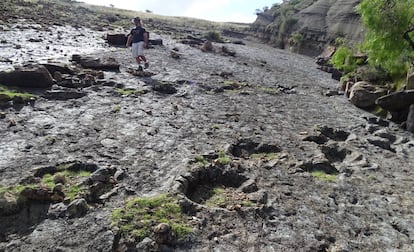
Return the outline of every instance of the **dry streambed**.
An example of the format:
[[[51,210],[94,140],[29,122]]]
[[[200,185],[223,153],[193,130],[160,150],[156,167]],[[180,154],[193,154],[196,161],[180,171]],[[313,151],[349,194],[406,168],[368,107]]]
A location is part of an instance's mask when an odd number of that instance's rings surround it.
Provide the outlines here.
[[[31,26],[26,29],[15,27],[8,32],[14,36],[37,39],[30,46],[4,37],[3,46],[16,51],[2,50],[2,64],[2,69],[30,59],[42,61],[50,57],[66,63],[73,72],[54,76],[57,83],[50,88],[35,90],[35,100],[23,101],[9,100],[1,110],[0,129],[0,163],[1,205],[0,248],[7,251],[38,250],[85,250],[100,251],[135,249],[139,251],[149,251],[157,249],[247,251],[256,250],[275,251],[340,251],[392,249],[411,250],[413,240],[412,149],[414,145],[412,136],[391,123],[356,109],[340,96],[325,96],[326,91],[336,89],[337,84],[324,73],[317,71],[312,59],[246,41],[246,45],[213,43],[216,52],[206,52],[165,35],[151,35],[163,40],[164,46],[155,46],[147,51],[152,67],[144,74],[137,72],[127,49],[108,47],[97,34],[64,27],[34,33]],[[68,61],[75,54],[81,54],[81,58],[96,62],[118,63],[119,71],[85,69],[88,65]],[[60,35],[68,48],[53,44]],[[86,57],[83,53],[96,49],[106,49]],[[232,54],[222,54],[224,45]]]

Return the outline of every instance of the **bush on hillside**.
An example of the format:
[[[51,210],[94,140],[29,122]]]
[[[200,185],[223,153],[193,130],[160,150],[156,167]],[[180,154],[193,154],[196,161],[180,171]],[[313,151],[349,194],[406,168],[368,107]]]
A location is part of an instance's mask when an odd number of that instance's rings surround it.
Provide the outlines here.
[[[364,51],[368,54],[370,64],[383,67],[396,79],[402,78],[406,73],[409,67],[414,61],[414,0],[364,0],[356,7],[362,17],[362,21],[367,29],[365,40],[362,47]]]

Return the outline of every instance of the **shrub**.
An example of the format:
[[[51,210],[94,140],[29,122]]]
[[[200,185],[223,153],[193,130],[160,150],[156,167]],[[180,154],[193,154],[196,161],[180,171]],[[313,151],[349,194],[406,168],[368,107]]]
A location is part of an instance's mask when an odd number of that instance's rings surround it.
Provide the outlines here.
[[[364,0],[356,7],[362,17],[362,21],[367,29],[363,45],[363,49],[368,53],[370,64],[384,67],[395,79],[405,75],[410,64],[413,63],[414,55],[413,35],[414,11],[414,0]]]
[[[223,40],[219,32],[215,31],[208,31],[210,32],[206,33],[204,37],[210,41],[215,42],[223,42]]]
[[[345,72],[346,73],[353,72],[357,67],[357,63],[353,55],[351,50],[344,46],[339,46],[332,58],[330,62],[334,67]]]

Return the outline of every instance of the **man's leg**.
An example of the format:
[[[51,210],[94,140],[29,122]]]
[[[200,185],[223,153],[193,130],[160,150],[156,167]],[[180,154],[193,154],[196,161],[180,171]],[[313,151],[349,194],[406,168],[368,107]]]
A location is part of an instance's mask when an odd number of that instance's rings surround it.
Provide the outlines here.
[[[141,60],[139,56],[137,58],[136,56],[136,61],[138,65],[138,71],[142,71],[143,69],[141,65]]]
[[[149,67],[149,65],[145,56],[143,55],[139,56],[141,57],[141,59],[144,63],[144,67],[147,68]]]

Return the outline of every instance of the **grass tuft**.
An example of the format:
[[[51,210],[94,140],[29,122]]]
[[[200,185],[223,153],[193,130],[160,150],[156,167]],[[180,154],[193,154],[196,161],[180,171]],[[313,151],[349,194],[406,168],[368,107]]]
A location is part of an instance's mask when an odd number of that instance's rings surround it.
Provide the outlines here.
[[[126,201],[124,207],[116,209],[112,212],[111,217],[112,225],[120,230],[121,235],[125,238],[135,240],[137,243],[146,237],[152,236],[154,227],[161,223],[167,223],[172,227],[172,231],[177,240],[184,239],[188,234],[192,232],[192,228],[185,223],[185,218],[179,205],[176,198],[163,194],[158,196],[143,198],[132,198]]]
[[[322,181],[329,182],[334,182],[336,181],[337,175],[333,174],[327,174],[326,172],[318,170],[314,170],[316,171],[312,171],[311,174],[313,177],[318,179]]]
[[[232,160],[228,155],[224,154],[226,153],[222,150],[219,151],[219,156],[217,160],[220,164],[225,165],[229,164],[229,162],[230,164]]]

